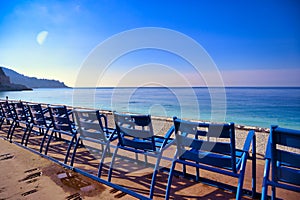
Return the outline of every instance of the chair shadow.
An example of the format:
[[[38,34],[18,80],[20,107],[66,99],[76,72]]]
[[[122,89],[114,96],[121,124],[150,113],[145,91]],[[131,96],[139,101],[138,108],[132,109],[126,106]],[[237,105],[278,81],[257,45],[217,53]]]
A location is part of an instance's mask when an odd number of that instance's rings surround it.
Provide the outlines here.
[[[235,199],[235,193],[221,189],[217,188],[182,177],[174,176],[173,178],[170,195],[170,199],[231,199]],[[149,195],[150,185],[151,185],[152,175],[153,169],[150,169],[148,173],[141,175],[132,173],[146,168],[140,164],[138,165],[133,162],[135,160],[127,159],[129,160],[119,159],[115,161],[115,165],[118,169],[113,169],[112,180],[113,183],[121,183],[119,185],[142,195],[147,196]],[[163,171],[159,171],[157,175],[154,193],[154,198],[164,199],[165,195],[166,187],[168,179],[168,173]],[[202,189],[195,191],[190,191],[186,189],[188,188],[195,187],[197,184]],[[242,199],[252,199],[250,198],[246,198],[242,197]],[[140,187],[136,187],[137,184]],[[209,192],[206,191],[209,189]]]

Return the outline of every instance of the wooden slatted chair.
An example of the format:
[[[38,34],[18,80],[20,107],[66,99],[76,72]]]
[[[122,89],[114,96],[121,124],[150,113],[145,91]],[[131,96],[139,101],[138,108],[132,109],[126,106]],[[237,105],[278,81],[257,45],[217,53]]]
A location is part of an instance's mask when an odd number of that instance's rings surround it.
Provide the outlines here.
[[[174,116],[175,135],[177,147],[177,150],[173,160],[169,175],[165,198],[169,199],[170,192],[171,188],[172,178],[174,174],[175,168],[178,163],[183,165],[183,175],[186,175],[186,166],[196,167],[196,181],[199,181],[200,174],[199,169],[206,170],[234,177],[238,179],[238,182],[236,194],[236,199],[241,199],[245,172],[246,163],[249,156],[251,142],[252,144],[252,154],[254,158],[252,161],[252,184],[253,182],[252,194],[255,194],[256,175],[255,166],[255,135],[254,131],[250,131],[248,134],[242,150],[236,149],[234,123],[224,124],[217,124],[187,121],[175,118]]]
[[[300,192],[300,130],[295,130],[283,128],[276,126],[271,126],[269,138],[267,146],[265,158],[265,162],[264,177],[262,185],[262,195],[261,199],[267,199],[268,186],[272,187],[271,199],[276,199],[276,187],[281,188],[298,192]],[[270,168],[271,170],[271,179],[270,176]],[[293,152],[292,149],[287,148],[293,148]]]
[[[155,164],[151,182],[150,189],[149,197],[152,198],[156,181],[156,176],[158,172],[159,168],[160,161],[162,157],[163,151],[173,144],[174,140],[170,137],[174,131],[173,127],[166,133],[164,137],[154,135],[151,119],[151,115],[142,115],[126,114],[114,113],[115,124],[118,137],[118,144],[113,154],[113,155],[108,175],[108,181],[111,181],[113,167],[118,150],[122,149],[126,151],[132,152],[136,154],[136,159],[138,160],[137,154],[141,154],[145,155],[145,163],[148,163],[147,156],[151,156],[156,158],[156,162]]]
[[[105,115],[101,114],[99,110],[81,110],[75,109],[73,111],[77,128],[78,135],[78,139],[75,145],[71,161],[70,166],[73,166],[77,148],[78,148],[80,141],[82,142],[86,141],[101,145],[102,157],[100,161],[98,173],[98,177],[101,177],[101,173],[103,164],[103,160],[106,152],[110,152],[110,142],[115,140],[118,137],[114,134],[116,130],[108,128],[107,119]],[[86,145],[85,146],[86,148],[90,148]]]

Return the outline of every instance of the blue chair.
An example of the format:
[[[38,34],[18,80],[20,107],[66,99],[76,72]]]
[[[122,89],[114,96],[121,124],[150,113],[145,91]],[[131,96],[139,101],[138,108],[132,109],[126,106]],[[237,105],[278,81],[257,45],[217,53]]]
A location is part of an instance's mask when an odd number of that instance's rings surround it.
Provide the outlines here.
[[[271,126],[269,138],[266,151],[265,160],[265,165],[263,182],[262,187],[262,195],[261,199],[267,199],[268,186],[272,186],[272,193],[271,195],[272,199],[276,199],[276,187],[294,191],[300,192],[300,130],[295,130],[283,128],[276,126]],[[295,152],[285,149],[287,148],[294,148]],[[271,178],[270,177],[270,168],[272,169]]]
[[[5,112],[3,111],[2,107],[2,103],[5,103],[5,101],[0,101],[0,129],[1,129],[4,122],[6,118]]]
[[[100,178],[103,164],[103,160],[106,152],[110,153],[110,142],[118,138],[115,134],[115,129],[109,129],[108,126],[107,119],[105,115],[101,114],[99,110],[81,110],[75,109],[73,111],[77,128],[77,132],[79,136],[74,148],[70,166],[73,166],[76,153],[78,147],[80,142],[87,141],[101,145],[102,156],[99,167],[98,174]],[[90,148],[89,147],[85,145],[86,148]]]
[[[224,124],[219,124],[185,121],[174,117],[175,135],[177,147],[177,150],[173,160],[169,175],[165,199],[169,199],[170,192],[171,188],[172,178],[174,174],[176,165],[178,163],[183,165],[183,175],[186,176],[186,166],[196,167],[196,181],[199,181],[200,174],[199,169],[206,170],[234,177],[238,179],[238,184],[236,190],[236,199],[241,199],[246,165],[247,160],[249,157],[250,147],[252,142],[252,153],[253,157],[252,164],[252,195],[255,195],[256,175],[256,170],[255,168],[256,162],[255,152],[256,154],[255,141],[255,135],[254,131],[250,131],[248,134],[242,150],[236,149],[234,123]]]
[[[24,130],[23,137],[24,139],[24,137],[29,129],[30,123],[30,118],[29,114],[28,109],[23,103],[22,101],[18,101],[20,102],[15,102],[11,103],[8,105],[10,110],[13,121],[12,122],[10,130],[8,133],[7,140],[8,138],[11,143],[12,141],[12,137],[14,133],[16,127],[23,128]],[[23,141],[23,139],[21,140]]]
[[[52,121],[51,121],[49,109],[46,107],[42,107],[42,105],[40,104],[28,104],[29,111],[31,120],[30,123],[30,127],[27,136],[23,138],[22,145],[25,141],[25,145],[26,147],[31,133],[33,130],[33,128],[38,128],[39,132],[38,131],[37,135],[47,135],[49,131],[52,126]],[[41,154],[43,143],[43,141],[40,146],[40,152]]]
[[[10,107],[10,105],[11,103],[7,101],[2,101],[0,102],[1,114],[1,129],[4,122],[5,120],[9,126],[10,124],[7,136],[8,139],[10,134],[10,133],[13,126],[13,118],[12,113]]]
[[[158,172],[159,168],[160,161],[162,157],[163,151],[173,144],[174,140],[170,137],[174,131],[174,127],[171,127],[164,137],[154,135],[151,119],[150,115],[142,115],[126,114],[114,113],[114,117],[117,135],[118,135],[118,144],[113,154],[111,163],[110,168],[108,174],[108,180],[110,183],[112,174],[113,167],[118,150],[121,149],[132,152],[136,154],[136,160],[138,160],[137,154],[141,154],[145,155],[145,163],[148,164],[147,156],[151,156],[156,158],[156,161],[150,187],[150,192],[149,197],[153,199],[153,194],[156,181],[156,176]]]
[[[45,155],[47,155],[50,143],[55,133],[55,138],[56,140],[60,140],[65,142],[68,143],[68,146],[66,154],[64,161],[64,164],[66,164],[68,160],[71,148],[77,140],[77,134],[73,120],[72,114],[72,110],[68,110],[66,106],[56,106],[50,105],[48,106],[50,114],[53,125],[54,126],[50,129],[51,131],[50,137],[48,134],[45,134],[42,142],[43,144],[47,136],[48,137],[48,141],[45,150]],[[41,151],[39,152],[42,152],[43,146],[41,146]],[[63,138],[62,135],[67,136]]]

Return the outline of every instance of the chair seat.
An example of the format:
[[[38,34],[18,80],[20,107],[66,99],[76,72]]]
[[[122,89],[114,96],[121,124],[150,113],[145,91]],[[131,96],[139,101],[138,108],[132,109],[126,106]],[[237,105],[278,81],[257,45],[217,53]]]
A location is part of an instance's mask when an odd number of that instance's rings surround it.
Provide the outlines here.
[[[281,166],[279,172],[280,172],[278,176],[279,181],[281,181],[287,183],[294,184],[300,186],[300,173],[299,169],[294,169],[289,167],[283,166]]]
[[[195,162],[221,168],[229,170],[232,170],[232,163],[231,165],[232,157],[229,155],[219,154],[205,151],[201,151],[194,149],[192,149],[192,150],[184,152],[183,155],[181,155],[179,159],[192,161]],[[236,158],[236,162],[237,164],[240,162],[240,158]]]
[[[131,139],[122,138],[123,143],[125,147],[130,147],[134,149],[145,150],[153,150],[153,145],[152,141],[137,138]]]

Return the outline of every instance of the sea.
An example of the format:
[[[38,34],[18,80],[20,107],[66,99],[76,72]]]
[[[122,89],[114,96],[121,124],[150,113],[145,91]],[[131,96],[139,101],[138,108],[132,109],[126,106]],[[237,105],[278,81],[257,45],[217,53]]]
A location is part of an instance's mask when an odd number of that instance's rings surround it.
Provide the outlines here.
[[[252,126],[264,128],[268,128],[272,125],[278,125],[282,127],[300,130],[300,87],[233,87],[219,88],[195,87],[189,88],[145,87],[130,87],[118,88],[109,87],[105,88],[68,88],[34,89],[31,91],[0,91],[0,99],[20,100],[25,101],[49,104],[56,104],[87,108],[144,114],[149,114],[160,117],[171,117],[175,116],[185,119],[206,121],[219,122],[233,122],[238,125],[247,126]]]

